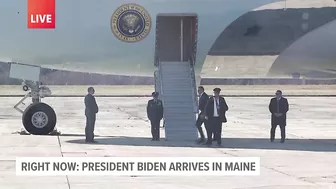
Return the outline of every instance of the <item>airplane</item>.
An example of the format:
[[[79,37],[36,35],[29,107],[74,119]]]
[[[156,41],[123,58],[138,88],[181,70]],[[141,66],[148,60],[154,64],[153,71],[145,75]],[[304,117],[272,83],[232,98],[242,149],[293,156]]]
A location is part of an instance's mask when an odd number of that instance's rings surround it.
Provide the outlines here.
[[[221,33],[236,19],[248,12],[262,6],[281,2],[281,0],[138,0],[133,2],[128,0],[102,0],[98,1],[86,0],[56,0],[56,24],[54,29],[27,29],[27,1],[19,0],[8,0],[0,3],[0,22],[2,26],[0,38],[0,61],[11,63],[11,77],[24,80],[24,90],[32,90],[26,97],[32,97],[32,104],[23,111],[23,125],[30,134],[44,135],[49,133],[55,128],[57,120],[54,110],[48,105],[41,102],[41,98],[51,93],[46,86],[40,85],[38,77],[40,67],[47,68],[96,73],[136,76],[153,76],[160,67],[160,62],[190,62],[196,79],[195,84],[199,82],[200,75],[203,64],[209,51]]]

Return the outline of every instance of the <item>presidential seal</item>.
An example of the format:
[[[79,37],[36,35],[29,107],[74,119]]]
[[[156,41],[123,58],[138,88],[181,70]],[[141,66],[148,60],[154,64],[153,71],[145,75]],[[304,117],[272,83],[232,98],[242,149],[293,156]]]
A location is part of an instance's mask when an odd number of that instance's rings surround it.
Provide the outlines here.
[[[143,39],[149,34],[151,27],[151,19],[149,14],[142,6],[135,4],[127,4],[120,6],[113,14],[111,20],[111,28],[114,35],[120,40],[126,42],[135,42],[139,41]]]

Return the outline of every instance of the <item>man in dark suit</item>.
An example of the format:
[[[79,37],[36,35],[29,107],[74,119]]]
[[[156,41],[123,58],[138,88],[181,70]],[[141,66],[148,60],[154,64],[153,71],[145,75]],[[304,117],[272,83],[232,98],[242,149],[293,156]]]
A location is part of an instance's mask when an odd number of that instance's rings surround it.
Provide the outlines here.
[[[269,110],[272,115],[271,121],[271,125],[270,138],[271,142],[273,142],[275,137],[275,133],[277,125],[279,125],[281,130],[281,143],[284,143],[285,141],[286,136],[285,132],[286,122],[286,113],[288,112],[289,108],[288,100],[286,98],[282,97],[282,91],[278,90],[276,92],[276,97],[272,98],[269,105]]]
[[[153,92],[152,95],[153,99],[149,100],[147,106],[147,116],[151,123],[151,127],[152,141],[159,141],[160,139],[160,122],[163,117],[163,105],[162,101],[158,99],[159,93],[157,92]]]
[[[199,86],[198,88],[199,100],[198,106],[199,112],[198,117],[196,122],[196,126],[200,135],[201,138],[200,139],[198,142],[199,143],[203,143],[205,140],[205,136],[202,127],[201,127],[203,123],[204,123],[206,131],[208,130],[207,125],[204,121],[205,121],[204,113],[204,109],[209,98],[209,96],[204,92],[204,88],[203,86]]]
[[[222,123],[226,123],[227,121],[226,115],[225,115],[228,110],[228,106],[224,98],[220,96],[220,92],[221,90],[220,88],[216,88],[212,91],[214,91],[214,96],[208,100],[207,104],[205,108],[205,117],[208,121],[208,125],[211,130],[208,134],[208,138],[207,145],[211,145],[212,143],[212,133],[214,133],[215,138],[219,146],[221,145],[221,141]]]
[[[94,96],[92,95],[96,92],[95,91],[93,87],[89,87],[88,90],[88,94],[86,95],[84,100],[85,106],[86,125],[85,130],[86,142],[89,143],[95,143],[94,138],[94,132],[96,117],[97,112],[98,114],[98,107]]]

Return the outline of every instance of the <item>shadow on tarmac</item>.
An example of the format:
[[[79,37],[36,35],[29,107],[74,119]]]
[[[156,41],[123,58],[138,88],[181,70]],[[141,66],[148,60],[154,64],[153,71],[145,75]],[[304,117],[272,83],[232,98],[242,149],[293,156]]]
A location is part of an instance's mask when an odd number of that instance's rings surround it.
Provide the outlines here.
[[[285,143],[280,143],[280,141],[276,140],[271,144],[268,138],[222,138],[222,146],[218,147],[216,142],[213,142],[213,145],[211,147],[200,144],[198,144],[194,141],[166,141],[162,138],[161,141],[153,141],[149,138],[133,137],[124,137],[112,137],[94,138],[98,143],[93,145],[118,145],[133,146],[174,147],[189,147],[198,148],[202,147],[211,148],[219,148],[242,149],[250,149],[273,150],[283,150],[302,151],[325,152],[336,152],[336,139],[287,139]],[[80,144],[85,144],[85,139],[77,139],[75,140],[69,140],[65,142],[71,143]]]
[[[85,139],[85,134],[63,134],[63,133],[60,135],[58,136],[72,137],[84,137]],[[105,135],[101,136],[103,135],[95,135],[95,137],[117,137],[115,136],[111,136]]]

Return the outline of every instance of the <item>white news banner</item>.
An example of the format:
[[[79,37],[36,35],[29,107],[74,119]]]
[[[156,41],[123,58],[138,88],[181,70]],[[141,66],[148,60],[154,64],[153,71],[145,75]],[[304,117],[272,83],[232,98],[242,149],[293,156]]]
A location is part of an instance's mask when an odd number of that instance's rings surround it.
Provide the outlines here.
[[[24,157],[16,159],[16,175],[41,176],[72,175],[104,175],[127,176],[137,175],[142,176],[157,176],[161,175],[170,176],[185,176],[210,175],[215,176],[234,175],[239,176],[260,175],[260,157],[48,157]]]

